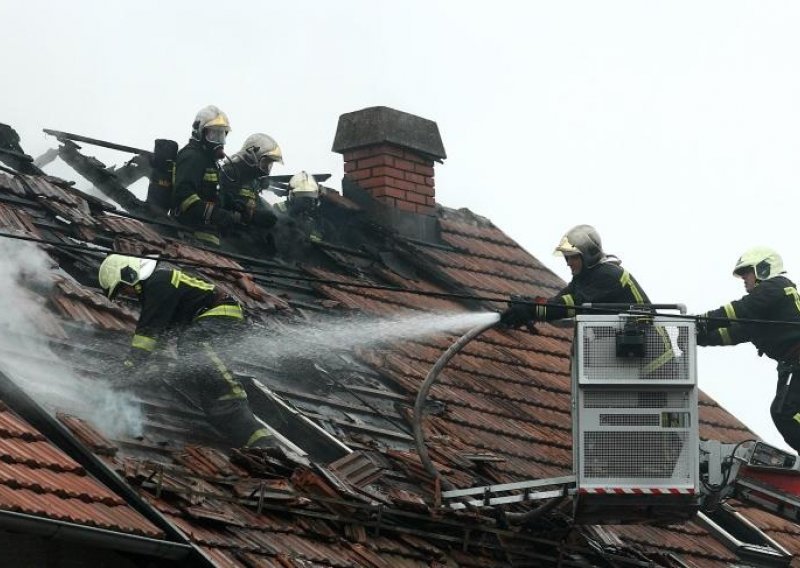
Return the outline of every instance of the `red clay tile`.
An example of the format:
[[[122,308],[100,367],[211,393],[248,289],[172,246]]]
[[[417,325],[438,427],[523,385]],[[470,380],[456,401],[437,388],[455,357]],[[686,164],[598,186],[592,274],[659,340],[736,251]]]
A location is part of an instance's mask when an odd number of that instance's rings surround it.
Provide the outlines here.
[[[90,424],[84,420],[78,417],[59,412],[56,416],[82,443],[96,453],[101,455],[112,456],[116,454],[118,449],[117,446],[100,433]]]
[[[86,207],[85,201],[81,197],[74,193],[68,191],[51,183],[41,176],[23,175],[19,177],[27,187],[31,194],[54,200],[58,202],[78,208]]]
[[[40,433],[18,417],[3,404],[2,410],[0,410],[0,437],[5,438],[13,437],[22,438],[30,441],[46,439]]]
[[[105,229],[114,234],[126,235],[140,239],[152,244],[162,247],[166,246],[166,240],[150,228],[137,220],[105,214],[97,216],[97,220],[103,225]]]
[[[23,463],[35,467],[46,467],[58,471],[83,472],[82,468],[64,453],[46,441],[36,441],[30,442],[19,439],[0,439],[0,461],[15,463]]]
[[[19,209],[14,209],[10,206],[5,204],[0,204],[0,226],[7,232],[29,234],[41,239],[41,233],[35,226],[31,218],[26,212]]]

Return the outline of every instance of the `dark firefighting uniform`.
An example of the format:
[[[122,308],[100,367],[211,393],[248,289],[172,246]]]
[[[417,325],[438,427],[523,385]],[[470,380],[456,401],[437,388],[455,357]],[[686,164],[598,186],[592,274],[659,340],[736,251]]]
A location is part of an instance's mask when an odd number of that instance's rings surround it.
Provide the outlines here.
[[[571,307],[587,303],[605,303],[638,304],[650,303],[648,297],[642,290],[637,281],[624,269],[617,263],[609,261],[603,261],[590,268],[584,268],[576,275],[568,285],[555,296],[547,300],[547,304],[562,304],[554,306],[536,305],[536,320],[547,321],[575,316],[575,311]]]
[[[265,229],[271,228],[275,223],[277,218],[265,201],[260,196],[261,189],[259,180],[253,177],[252,168],[242,163],[228,163],[223,166],[220,177],[220,203],[223,208],[231,211],[240,212],[242,219],[242,224]]]
[[[238,329],[243,321],[243,311],[236,301],[207,281],[166,264],[160,262],[151,276],[136,285],[142,307],[127,365],[134,366],[146,359],[157,346],[159,339],[171,332],[177,332],[181,371],[185,383],[191,386],[198,396],[211,424],[226,434],[234,446],[258,446],[266,442],[270,434],[254,417],[247,401],[247,396],[240,382],[232,375],[226,354],[235,342]]]
[[[206,147],[199,141],[193,139],[178,152],[175,164],[173,186],[173,212],[181,222],[195,229],[195,236],[199,239],[214,245],[219,245],[219,213],[215,212],[219,199],[219,174],[213,150]]]
[[[545,300],[545,304],[535,304],[535,319],[541,321],[549,321],[575,316],[575,310],[570,308],[586,303],[599,304],[607,303],[620,304],[649,304],[650,300],[633,276],[616,262],[605,260],[591,267],[582,269],[565,288],[553,297]],[[647,328],[646,334],[657,334],[648,340],[645,356],[647,361],[642,370],[643,374],[655,378],[661,374],[670,372],[670,365],[674,364],[674,352],[668,335],[662,326]]]
[[[800,453],[800,297],[794,283],[783,275],[758,282],[752,291],[743,297],[705,314],[709,318],[722,318],[706,320],[706,329],[699,331],[697,339],[698,345],[708,346],[733,345],[745,342],[752,342],[759,352],[777,361],[778,378],[776,392],[770,411],[774,423],[788,445]],[[746,323],[736,322],[740,318],[797,322],[797,325]]]
[[[237,183],[236,181],[227,179],[224,174],[220,178],[220,202],[224,208],[240,213],[242,217],[242,225],[257,227],[261,229],[269,229],[274,225],[277,218],[265,201],[261,197],[261,190],[258,184],[258,180],[254,179],[244,183]]]

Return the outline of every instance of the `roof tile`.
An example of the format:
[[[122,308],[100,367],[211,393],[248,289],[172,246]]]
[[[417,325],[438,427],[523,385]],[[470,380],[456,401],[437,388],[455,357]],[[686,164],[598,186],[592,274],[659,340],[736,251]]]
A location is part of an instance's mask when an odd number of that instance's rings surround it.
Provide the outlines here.
[[[29,197],[29,192],[21,177],[19,176],[10,176],[0,173],[0,189],[10,192],[19,197]]]
[[[42,176],[21,175],[19,177],[27,187],[31,194],[56,201],[79,209],[88,207],[83,199],[75,193],[55,185]]]
[[[100,224],[108,231],[116,235],[122,236],[133,237],[140,239],[150,244],[160,247],[165,247],[167,243],[165,239],[148,226],[138,220],[122,217],[115,216],[112,214],[103,214],[96,217]]]
[[[9,232],[15,233],[30,234],[41,239],[41,234],[34,224],[32,218],[24,211],[20,209],[15,209],[8,205],[0,203],[0,227]]]

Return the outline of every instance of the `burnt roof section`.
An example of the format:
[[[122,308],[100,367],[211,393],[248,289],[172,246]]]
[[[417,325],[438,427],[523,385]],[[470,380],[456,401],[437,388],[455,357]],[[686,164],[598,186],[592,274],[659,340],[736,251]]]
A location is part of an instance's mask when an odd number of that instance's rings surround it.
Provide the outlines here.
[[[339,118],[332,149],[334,152],[341,153],[366,146],[387,143],[395,144],[402,147],[414,150],[435,160],[441,161],[447,157],[436,122],[384,106],[375,106],[343,114]]]
[[[2,160],[10,165],[16,170],[22,173],[40,175],[44,172],[36,166],[32,157],[24,153],[19,143],[20,139],[16,131],[8,125],[0,123],[0,154],[3,155]]]

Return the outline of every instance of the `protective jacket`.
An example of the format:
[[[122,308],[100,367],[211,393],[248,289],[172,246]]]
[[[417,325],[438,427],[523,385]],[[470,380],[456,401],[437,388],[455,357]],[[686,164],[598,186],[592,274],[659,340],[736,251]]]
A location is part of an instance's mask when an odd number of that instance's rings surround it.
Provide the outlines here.
[[[243,213],[250,211],[254,211],[259,197],[259,188],[256,187],[257,183],[254,179],[247,183],[237,183],[227,180],[223,175],[220,185],[221,202],[225,208]]]
[[[151,276],[135,285],[142,304],[141,314],[132,343],[132,356],[128,364],[132,366],[149,356],[166,333],[174,330],[178,335],[178,348],[182,377],[202,406],[210,423],[227,436],[234,446],[270,446],[273,442],[270,434],[254,416],[249,406],[244,388],[233,374],[228,358],[238,336],[238,326],[243,318],[242,309],[232,297],[216,289],[214,284],[164,263],[159,263]]]
[[[718,320],[710,319],[707,323],[707,329],[698,335],[698,345],[732,345],[750,341],[758,350],[773,359],[780,361],[790,358],[797,359],[800,354],[800,297],[794,283],[783,275],[758,282],[752,292],[704,315],[709,318],[722,318]],[[747,323],[737,323],[739,318],[790,321],[799,325],[787,325]]]
[[[778,362],[777,371],[778,377],[775,396],[770,407],[770,413],[776,427],[788,445],[800,453],[800,324],[800,297],[794,283],[784,276],[779,275],[757,282],[756,286],[746,295],[706,314],[705,328],[700,326],[697,337],[698,346],[731,345],[751,341],[759,351]],[[740,319],[776,320],[792,322],[796,325],[782,325],[774,323],[760,323],[736,322]]]
[[[132,343],[132,354],[134,359],[139,359],[153,351],[156,347],[159,339],[170,331],[178,331],[199,319],[218,316],[239,319],[244,319],[242,309],[232,297],[220,291],[211,283],[166,264],[159,263],[151,276],[140,283],[141,314]]]
[[[547,300],[547,304],[561,304],[556,306],[551,305],[535,304],[535,319],[547,321],[575,316],[575,311],[571,307],[587,303],[598,304],[606,303],[623,304],[647,304],[651,302],[634,277],[614,260],[604,259],[590,268],[581,270],[564,289],[552,298]],[[675,371],[677,363],[672,342],[663,326],[647,326],[645,332],[647,339],[646,357],[642,366],[642,374],[651,378],[669,378]],[[617,313],[615,309],[608,313]]]
[[[199,141],[193,139],[179,151],[175,162],[173,212],[182,222],[192,227],[210,229],[214,235],[214,209],[219,199],[219,173],[213,151],[207,148]],[[209,238],[211,242],[218,241],[218,236]]]
[[[535,320],[546,321],[572,317],[576,314],[570,307],[587,303],[613,303],[636,304],[649,303],[648,297],[642,290],[635,278],[617,263],[609,260],[605,260],[589,268],[585,268],[575,276],[569,284],[555,296],[546,301],[548,305],[536,304]]]
[[[260,196],[261,188],[258,179],[251,179],[245,182],[238,182],[237,179],[242,175],[240,171],[248,166],[227,164],[220,178],[220,205],[225,209],[241,213],[241,224],[254,226],[265,229],[271,228],[275,223],[277,219],[267,203]],[[224,172],[230,172],[231,176],[226,176]]]

